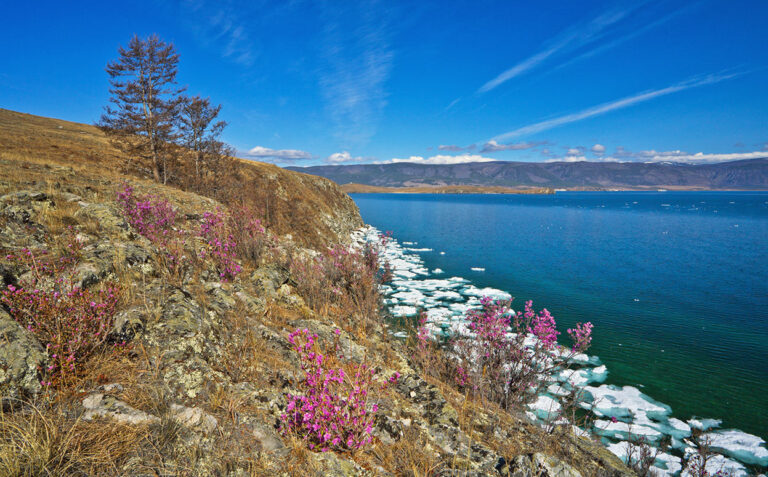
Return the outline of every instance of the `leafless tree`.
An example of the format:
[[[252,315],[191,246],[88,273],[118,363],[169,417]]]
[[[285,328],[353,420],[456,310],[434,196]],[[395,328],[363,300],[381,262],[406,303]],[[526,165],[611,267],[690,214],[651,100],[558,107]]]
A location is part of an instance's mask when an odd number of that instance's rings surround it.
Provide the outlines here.
[[[221,105],[211,106],[209,98],[196,97],[185,98],[182,104],[179,125],[179,130],[181,138],[181,144],[187,148],[194,156],[196,178],[200,181],[202,173],[201,169],[205,166],[218,166],[222,156],[232,156],[231,151],[222,149],[224,145],[217,140],[227,123],[223,121],[214,122],[221,109]]]
[[[119,59],[108,64],[106,70],[109,76],[111,99],[98,125],[108,133],[113,142],[130,155],[152,160],[152,172],[156,181],[167,182],[168,175],[167,166],[168,149],[176,138],[174,125],[179,111],[183,89],[176,86],[176,77],[179,58],[172,43],[163,42],[156,34],[144,39],[134,35],[127,48],[119,47]]]

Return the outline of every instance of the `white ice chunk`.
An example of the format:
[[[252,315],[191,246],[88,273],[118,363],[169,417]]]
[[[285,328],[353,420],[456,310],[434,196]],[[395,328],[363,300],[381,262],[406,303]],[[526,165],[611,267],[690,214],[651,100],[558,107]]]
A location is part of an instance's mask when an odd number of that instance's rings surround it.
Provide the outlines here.
[[[698,419],[694,418],[687,421],[688,424],[693,428],[701,430],[707,430],[715,428],[721,425],[722,421],[717,419]]]
[[[768,450],[764,447],[765,441],[760,437],[737,430],[724,430],[705,434],[703,439],[708,439],[710,447],[727,455],[747,464],[753,464],[763,466],[768,466]]]

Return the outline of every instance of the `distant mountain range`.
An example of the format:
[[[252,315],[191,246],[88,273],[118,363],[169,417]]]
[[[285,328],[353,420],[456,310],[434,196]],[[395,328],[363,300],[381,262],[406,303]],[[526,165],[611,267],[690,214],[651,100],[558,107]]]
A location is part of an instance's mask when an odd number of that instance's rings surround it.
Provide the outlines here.
[[[441,165],[406,163],[291,167],[287,169],[325,177],[339,184],[359,184],[382,187],[471,186],[489,187],[496,186],[522,189],[529,188],[554,188],[592,190],[619,189],[712,189],[768,190],[768,157],[762,158],[709,164],[608,162],[557,162],[543,163],[496,161]]]

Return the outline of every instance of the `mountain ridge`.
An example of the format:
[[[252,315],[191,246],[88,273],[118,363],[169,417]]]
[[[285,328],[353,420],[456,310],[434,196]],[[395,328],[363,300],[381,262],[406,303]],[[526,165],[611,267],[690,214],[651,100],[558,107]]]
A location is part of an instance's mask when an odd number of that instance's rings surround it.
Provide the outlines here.
[[[654,189],[658,188],[704,190],[768,190],[768,152],[765,158],[750,159],[709,164],[614,162],[549,162],[543,163],[500,161],[441,165],[410,163],[338,165],[299,167],[293,166],[286,169],[322,176],[339,184],[351,183],[381,187],[468,186],[488,187],[493,186],[523,189],[528,188],[558,188],[584,190],[627,189]]]

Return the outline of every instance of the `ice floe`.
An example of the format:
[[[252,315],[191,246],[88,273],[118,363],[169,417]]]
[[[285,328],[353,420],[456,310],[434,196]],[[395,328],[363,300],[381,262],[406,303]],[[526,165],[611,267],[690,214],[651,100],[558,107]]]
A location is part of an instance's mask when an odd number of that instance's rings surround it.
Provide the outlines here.
[[[768,450],[764,447],[766,443],[762,438],[736,430],[724,430],[704,434],[703,438],[709,441],[709,446],[713,449],[719,451],[744,463],[764,466],[768,466]]]

